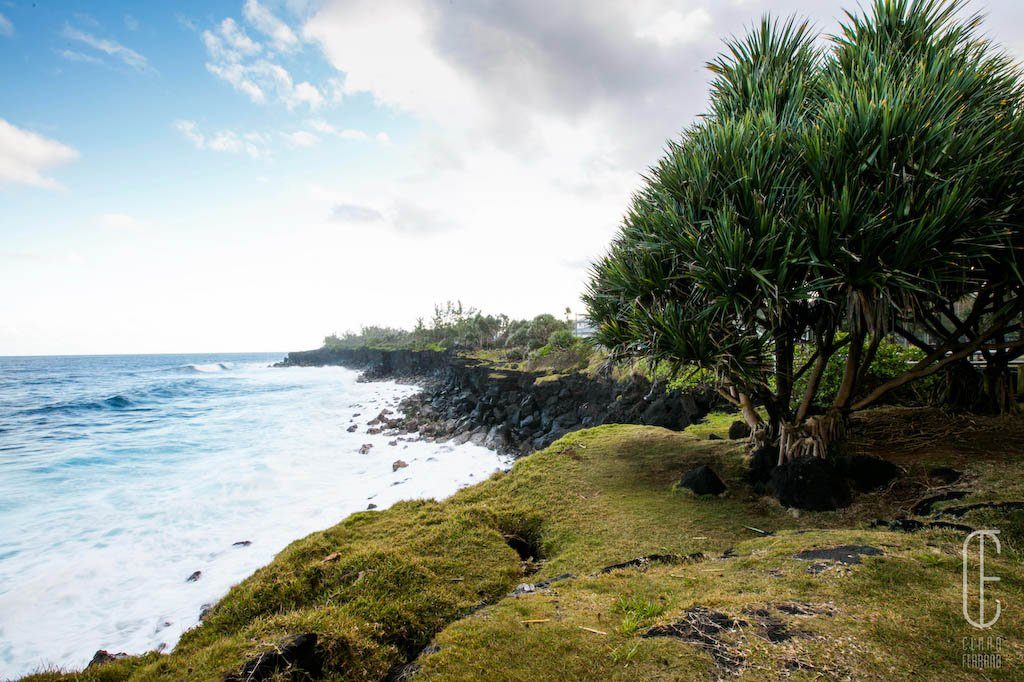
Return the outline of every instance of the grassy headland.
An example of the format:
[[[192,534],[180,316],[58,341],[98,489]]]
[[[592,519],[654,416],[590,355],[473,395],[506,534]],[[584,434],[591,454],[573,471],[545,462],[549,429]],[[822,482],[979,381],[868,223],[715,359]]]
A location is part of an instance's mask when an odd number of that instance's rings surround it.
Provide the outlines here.
[[[43,673],[30,680],[223,679],[294,635],[316,633],[324,679],[379,680],[415,659],[418,679],[711,679],[736,672],[741,678],[972,679],[976,673],[963,667],[964,639],[978,635],[961,616],[961,531],[932,529],[908,534],[872,527],[871,521],[906,516],[917,501],[937,492],[960,489],[967,497],[934,505],[935,518],[1002,530],[1003,554],[987,557],[987,573],[1000,576],[1001,620],[983,636],[1001,638],[1002,668],[986,671],[987,679],[1015,679],[1024,660],[1024,643],[1013,635],[1024,630],[1024,511],[985,509],[942,515],[942,509],[982,502],[1024,499],[1024,424],[1017,418],[978,418],[956,422],[957,442],[949,440],[950,419],[931,410],[874,410],[858,420],[856,451],[885,456],[907,472],[886,490],[862,495],[840,512],[796,514],[755,493],[744,483],[744,448],[736,441],[707,439],[710,434],[724,435],[732,416],[719,414],[681,434],[654,427],[615,425],[574,432],[501,473],[444,501],[404,502],[384,511],[361,512],[333,527],[292,543],[270,564],[234,588],[169,656],[154,653],[102,665],[78,674]],[[673,488],[684,471],[706,462],[719,472],[730,489],[720,498],[702,498]],[[844,545],[870,545],[883,553],[848,565],[797,560],[796,552]],[[947,485],[927,473],[938,465],[964,472],[960,481]],[[670,557],[605,572],[605,567],[654,554]],[[516,596],[510,595],[522,582],[537,586],[566,574],[571,576]]]

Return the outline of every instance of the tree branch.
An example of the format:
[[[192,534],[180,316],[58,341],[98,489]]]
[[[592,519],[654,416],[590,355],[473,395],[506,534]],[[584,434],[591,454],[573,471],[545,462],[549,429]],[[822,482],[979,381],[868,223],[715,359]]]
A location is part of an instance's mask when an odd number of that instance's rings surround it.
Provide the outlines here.
[[[878,387],[867,396],[851,406],[851,410],[856,411],[868,406],[887,393],[912,381],[929,376],[950,363],[967,357],[978,349],[986,339],[998,332],[998,328],[987,332],[983,335],[955,350],[947,346],[941,347],[932,354],[919,362],[908,372],[885,383]],[[1024,348],[1024,339],[1003,345],[1010,349]]]

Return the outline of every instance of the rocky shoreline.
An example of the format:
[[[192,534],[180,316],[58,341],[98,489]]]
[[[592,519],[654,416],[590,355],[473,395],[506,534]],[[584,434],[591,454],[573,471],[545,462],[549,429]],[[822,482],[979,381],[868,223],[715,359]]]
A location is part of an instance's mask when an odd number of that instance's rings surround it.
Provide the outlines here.
[[[718,401],[713,393],[658,389],[645,378],[636,375],[624,380],[578,373],[551,376],[533,372],[500,369],[450,352],[370,349],[330,350],[323,348],[311,351],[291,352],[278,367],[339,365],[362,371],[363,381],[388,380],[415,383],[424,390],[400,403],[397,412],[383,411],[368,424],[374,433],[418,433],[423,440],[469,442],[516,457],[541,449],[570,431],[610,423],[643,424],[681,430],[701,419]]]

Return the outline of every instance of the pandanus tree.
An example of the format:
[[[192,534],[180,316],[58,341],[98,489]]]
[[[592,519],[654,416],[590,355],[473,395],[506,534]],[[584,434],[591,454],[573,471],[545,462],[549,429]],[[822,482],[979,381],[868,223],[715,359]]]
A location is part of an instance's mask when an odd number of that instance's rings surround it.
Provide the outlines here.
[[[759,441],[778,444],[781,461],[806,454],[826,455],[832,443],[844,436],[849,415],[878,401],[889,392],[981,350],[1022,345],[1004,340],[1015,332],[1020,310],[1006,304],[1020,282],[1015,245],[1021,197],[1022,156],[1019,75],[1013,64],[977,34],[978,18],[960,19],[960,2],[877,0],[865,15],[849,15],[840,32],[821,50],[806,23],[765,20],[749,36],[732,42],[710,67],[714,73],[709,114],[668,145],[667,153],[647,174],[606,257],[595,264],[585,298],[600,341],[616,356],[641,357],[677,368],[699,367],[713,372],[722,394],[742,411]],[[935,340],[923,359],[900,376],[867,391],[865,378],[883,338],[889,333],[913,333],[928,314],[966,300],[979,311]],[[830,359],[845,355],[840,388],[828,404],[821,404],[818,388]]]

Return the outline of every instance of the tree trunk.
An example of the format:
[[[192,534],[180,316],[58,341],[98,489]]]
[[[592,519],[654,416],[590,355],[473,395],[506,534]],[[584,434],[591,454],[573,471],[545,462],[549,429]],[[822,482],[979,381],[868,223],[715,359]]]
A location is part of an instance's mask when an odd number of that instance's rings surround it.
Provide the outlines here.
[[[840,409],[833,407],[824,414],[811,416],[798,423],[789,422],[781,424],[779,439],[779,457],[778,464],[782,465],[791,460],[804,456],[826,458],[836,443],[844,439],[847,433],[847,417]]]
[[[992,356],[984,368],[980,371],[965,359],[951,364],[946,370],[941,394],[939,398],[942,405],[959,410],[987,414],[1011,414],[1017,411],[1015,386],[1007,363],[998,356]]]
[[[985,400],[984,378],[978,370],[965,359],[949,364],[944,371],[944,379],[941,385],[941,392],[936,398],[941,405],[959,410],[976,411],[980,409]]]
[[[985,394],[985,406],[990,412],[1000,414],[1016,414],[1017,408],[1014,386],[1007,363],[997,356],[992,358],[986,366],[983,373]]]

